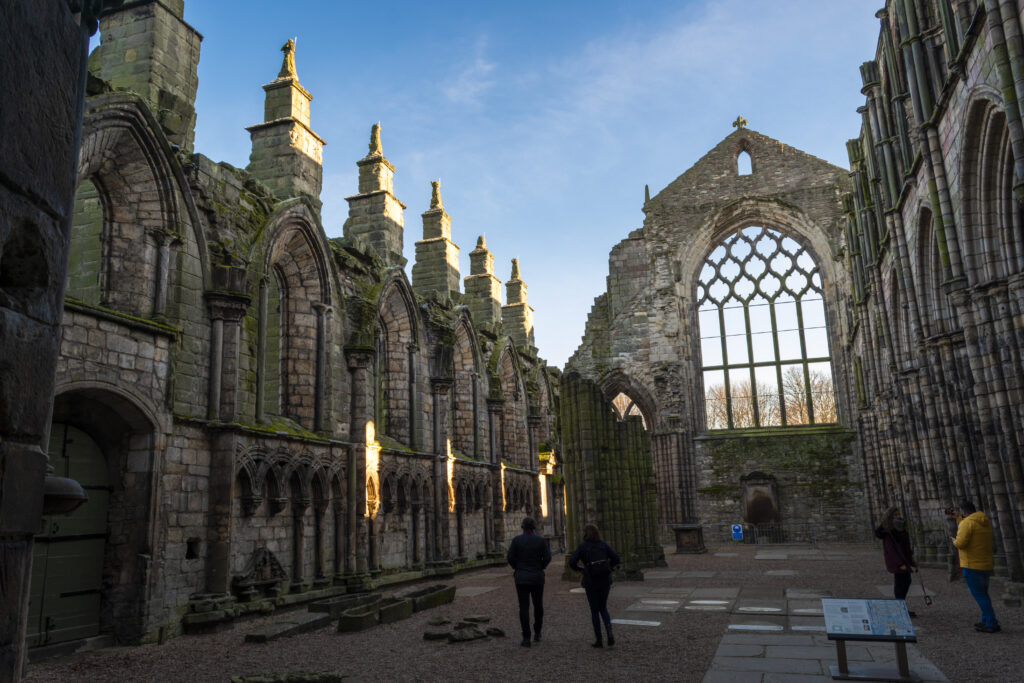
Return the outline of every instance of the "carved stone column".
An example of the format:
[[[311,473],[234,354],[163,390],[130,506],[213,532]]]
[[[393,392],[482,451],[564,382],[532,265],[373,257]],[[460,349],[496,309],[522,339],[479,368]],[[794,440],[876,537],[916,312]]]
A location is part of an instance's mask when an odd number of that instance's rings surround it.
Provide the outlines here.
[[[230,283],[239,286],[238,291],[224,290],[208,292],[206,296],[211,321],[210,414],[211,419],[228,422],[237,418],[238,366],[240,339],[240,322],[248,309],[250,298],[240,293],[244,287],[244,271],[239,270],[231,277],[242,281]]]
[[[435,455],[434,472],[433,517],[434,522],[432,559],[437,563],[448,563],[451,557],[448,528],[449,524],[449,513],[448,456],[450,440],[449,409],[449,397],[453,382],[448,378],[433,378],[431,382],[433,405],[433,451]]]
[[[291,498],[293,529],[292,560],[291,583],[291,592],[303,592],[306,587],[304,583],[304,550],[305,546],[304,535],[304,517],[310,503],[309,499],[305,497],[297,498]]]
[[[373,388],[370,370],[373,366],[375,352],[372,347],[347,347],[345,351],[346,359],[351,376],[351,417],[350,436],[352,443],[349,452],[347,470],[347,497],[348,509],[347,532],[347,560],[346,565],[347,581],[354,586],[360,585],[367,574],[367,552],[369,543],[366,510],[366,471],[368,426],[375,431],[372,421],[372,404]]]
[[[316,344],[314,426],[314,430],[318,432],[328,431],[327,419],[328,415],[327,402],[328,373],[329,369],[327,345],[327,333],[329,319],[333,309],[328,305],[320,303],[313,303],[313,307],[316,313]]]

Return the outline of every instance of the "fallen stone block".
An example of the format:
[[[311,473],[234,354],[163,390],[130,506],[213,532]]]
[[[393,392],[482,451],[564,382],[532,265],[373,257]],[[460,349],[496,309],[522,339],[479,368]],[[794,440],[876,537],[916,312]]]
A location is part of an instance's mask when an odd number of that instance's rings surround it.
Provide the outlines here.
[[[307,609],[311,612],[321,612],[329,614],[332,619],[339,618],[344,611],[351,608],[374,603],[380,601],[382,597],[379,593],[363,593],[359,594],[349,595],[311,603]]]
[[[451,632],[447,630],[429,630],[424,632],[423,638],[428,641],[439,640],[447,640]]]
[[[311,631],[330,624],[333,619],[329,614],[313,613],[300,614],[295,618],[270,624],[259,630],[245,636],[245,642],[264,643],[281,638]]]
[[[449,643],[464,642],[486,638],[486,634],[481,630],[474,626],[466,628],[457,629],[448,634]]]
[[[416,612],[436,607],[453,602],[455,595],[455,586],[450,586],[442,584],[438,584],[402,595],[401,597],[411,599],[413,603],[413,610]]]
[[[379,609],[379,623],[392,623],[410,617],[413,612],[413,603],[411,599],[392,597],[383,600],[376,604]]]
[[[497,627],[491,627],[487,628],[485,632],[487,636],[494,637],[505,637],[505,634],[503,630]]]
[[[371,627],[379,623],[379,616],[380,612],[376,602],[375,604],[360,606],[345,611],[339,616],[338,632],[353,632],[363,630]]]
[[[440,615],[431,618],[428,622],[429,625],[434,626],[438,626],[445,625],[451,623],[451,620],[448,618]]]
[[[474,615],[462,618],[464,622],[477,623],[485,623],[489,622],[491,618],[485,615]]]

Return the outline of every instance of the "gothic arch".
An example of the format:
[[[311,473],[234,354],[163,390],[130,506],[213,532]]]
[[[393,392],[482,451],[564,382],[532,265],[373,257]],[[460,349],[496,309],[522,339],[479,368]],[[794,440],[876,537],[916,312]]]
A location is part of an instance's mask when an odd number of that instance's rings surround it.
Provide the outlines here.
[[[517,467],[529,468],[533,466],[534,454],[530,452],[530,442],[527,422],[528,410],[524,379],[516,350],[512,341],[506,337],[504,344],[496,350],[497,355],[496,372],[502,400],[502,444],[501,451],[504,457]]]
[[[1013,197],[1014,164],[1005,111],[1000,101],[988,92],[978,91],[968,108],[962,152],[963,224],[960,232],[964,258],[965,273],[971,285],[986,283],[1008,276],[1010,267],[1024,259],[1019,223],[1019,209]]]
[[[326,350],[329,346],[327,317],[333,299],[327,247],[315,216],[303,201],[294,201],[282,208],[270,219],[264,244],[259,245],[264,251],[256,304],[259,323],[257,334],[257,418],[266,413],[285,416],[310,429],[317,429],[323,417],[318,388],[326,382],[328,360]]]
[[[616,369],[607,373],[600,381],[600,386],[603,394],[610,401],[620,394],[626,395],[641,412],[645,425],[650,433],[655,433],[657,428],[657,413],[654,400],[649,391],[641,385],[635,382],[621,369]]]
[[[382,287],[377,308],[375,372],[375,390],[376,422],[378,431],[408,446],[414,446],[415,418],[418,400],[415,355],[419,338],[415,303],[411,288],[401,272],[395,272]]]
[[[933,214],[928,206],[921,206],[918,216],[916,269],[919,295],[921,300],[926,336],[952,331],[953,323],[952,309],[943,288],[944,275],[938,235],[935,229]]]
[[[468,312],[464,310],[459,315],[454,324],[455,339],[453,352],[453,379],[451,411],[452,447],[464,454],[479,458],[488,438],[486,415],[486,407],[483,402],[487,394],[483,381],[486,374],[482,368],[480,348]]]
[[[102,208],[102,226],[97,230],[92,221],[73,227],[71,241],[82,243],[70,251],[77,254],[95,254],[99,258],[79,263],[69,282],[71,295],[81,292],[87,303],[98,304],[144,317],[167,312],[173,316],[173,298],[168,296],[174,269],[173,255],[186,260],[180,268],[200,278],[205,288],[210,285],[205,239],[189,188],[174,153],[149,107],[131,93],[112,93],[88,99],[84,116],[82,142],[77,175],[79,185],[91,179]]]

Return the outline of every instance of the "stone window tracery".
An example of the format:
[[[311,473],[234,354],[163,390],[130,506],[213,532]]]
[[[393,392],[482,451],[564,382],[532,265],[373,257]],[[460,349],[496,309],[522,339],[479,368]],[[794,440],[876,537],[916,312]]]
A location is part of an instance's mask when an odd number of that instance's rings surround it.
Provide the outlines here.
[[[696,294],[707,429],[729,429],[835,423],[836,412],[821,274],[813,257],[801,244],[773,229],[753,225],[732,233],[710,251],[699,274]]]
[[[622,421],[629,417],[640,417],[646,430],[647,426],[641,410],[629,396],[620,392],[612,401],[613,410],[618,420]]]

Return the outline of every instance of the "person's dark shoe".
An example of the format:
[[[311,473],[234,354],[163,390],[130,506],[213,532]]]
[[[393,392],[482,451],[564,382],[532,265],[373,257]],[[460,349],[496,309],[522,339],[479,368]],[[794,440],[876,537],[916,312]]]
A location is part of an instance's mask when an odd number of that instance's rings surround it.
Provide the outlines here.
[[[908,614],[910,618],[915,618],[918,616],[916,612],[912,611],[908,611]]]
[[[597,648],[603,648],[603,644],[601,640],[599,639],[592,643],[592,647]]]
[[[531,642],[529,638],[527,637],[528,638],[524,638],[521,642],[521,647],[527,647],[527,648],[531,647]]]
[[[984,627],[985,626],[984,622],[980,621],[976,623],[975,622],[974,627],[975,629],[979,629]]]
[[[540,632],[536,632],[533,638],[534,642],[538,642],[538,644],[541,640],[541,634]]]
[[[977,631],[985,633],[992,633],[1001,632],[1001,627],[997,624],[992,626],[988,626],[983,624],[975,627]]]
[[[608,647],[610,647],[614,646],[615,642],[615,638],[613,636],[609,635],[607,639],[607,643]]]

